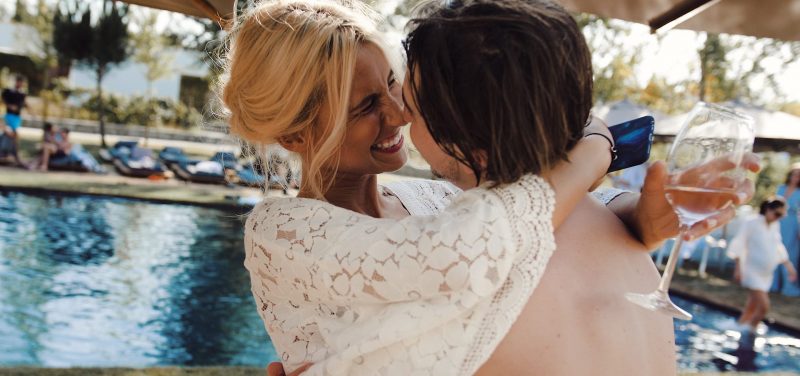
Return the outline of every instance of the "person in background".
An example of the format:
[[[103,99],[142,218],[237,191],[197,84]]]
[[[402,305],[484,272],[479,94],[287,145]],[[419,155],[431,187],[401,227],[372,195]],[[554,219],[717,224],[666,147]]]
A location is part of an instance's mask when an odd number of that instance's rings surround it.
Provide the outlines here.
[[[789,261],[786,249],[782,241],[779,220],[786,215],[787,209],[786,201],[781,197],[771,197],[762,202],[759,214],[748,219],[732,241],[728,249],[728,255],[736,261],[734,279],[749,291],[746,305],[738,320],[739,330],[744,332],[755,333],[756,326],[764,319],[770,308],[770,302],[768,291],[771,285],[775,269],[778,265],[783,265],[786,269],[788,280],[793,282],[797,280],[797,275],[795,269]]]
[[[38,159],[29,166],[29,170],[38,169],[42,171],[47,171],[51,158],[62,158],[70,154],[72,149],[72,145],[69,140],[70,129],[56,129],[50,122],[45,122],[43,129],[43,133],[41,153]]]
[[[4,117],[5,123],[5,127],[3,130],[4,135],[12,141],[12,155],[16,163],[20,167],[25,167],[25,165],[20,159],[18,153],[19,145],[18,134],[18,130],[22,123],[21,112],[25,105],[26,94],[22,90],[24,83],[24,78],[18,75],[15,80],[15,84],[14,88],[8,88],[3,90],[1,96],[6,109],[6,113]]]
[[[60,156],[69,155],[72,149],[72,144],[69,139],[70,131],[69,129],[63,128],[58,131],[58,136],[56,139],[58,149],[57,152]]]
[[[798,224],[798,210],[800,207],[800,175],[800,163],[795,163],[791,167],[786,179],[785,184],[778,187],[776,194],[783,197],[786,202],[786,214],[780,221],[780,231],[784,246],[788,254],[789,263],[796,269],[800,266],[800,227]],[[770,291],[777,292],[789,296],[800,296],[800,284],[796,281],[790,281],[788,270],[781,265],[775,271],[775,276]]]

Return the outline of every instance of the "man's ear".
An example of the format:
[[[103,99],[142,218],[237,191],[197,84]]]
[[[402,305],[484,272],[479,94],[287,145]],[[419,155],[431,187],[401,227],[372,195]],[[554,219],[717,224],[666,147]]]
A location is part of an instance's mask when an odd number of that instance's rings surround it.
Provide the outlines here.
[[[476,159],[482,168],[485,170],[488,168],[488,153],[484,150],[478,150],[474,152],[473,151],[473,155]]]
[[[308,148],[308,144],[307,140],[305,136],[300,134],[294,134],[292,135],[282,136],[277,139],[278,143],[285,149],[292,152],[300,154],[304,154]]]

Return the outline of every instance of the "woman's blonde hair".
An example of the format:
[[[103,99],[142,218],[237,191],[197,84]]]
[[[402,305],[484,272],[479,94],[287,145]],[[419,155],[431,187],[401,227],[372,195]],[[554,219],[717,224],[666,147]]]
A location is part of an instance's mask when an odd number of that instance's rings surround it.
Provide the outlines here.
[[[281,138],[302,135],[307,149],[302,168],[304,189],[321,199],[332,182],[331,176],[338,167],[338,151],[342,144],[348,119],[348,105],[356,62],[357,50],[361,43],[370,42],[379,45],[375,22],[367,8],[357,2],[305,0],[263,1],[245,13],[234,27],[229,37],[229,49],[219,87],[232,134],[252,144],[266,145],[278,142]],[[323,107],[329,114],[327,119],[320,119]],[[323,173],[324,167],[329,171],[328,176]]]

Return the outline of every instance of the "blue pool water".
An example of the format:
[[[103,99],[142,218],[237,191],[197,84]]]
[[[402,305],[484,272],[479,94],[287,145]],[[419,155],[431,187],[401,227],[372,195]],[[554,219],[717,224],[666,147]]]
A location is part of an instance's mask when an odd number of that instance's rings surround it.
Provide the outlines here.
[[[0,194],[0,366],[19,365],[54,366],[263,365],[277,358],[257,315],[249,288],[249,279],[243,267],[242,219],[234,213],[188,206],[153,204],[127,200],[90,197],[41,197],[12,193]]]
[[[691,321],[675,320],[676,343],[678,347],[678,365],[680,370],[708,371],[733,370],[753,372],[790,372],[800,374],[800,338],[778,329],[761,325],[758,337],[755,342],[754,351],[737,350],[740,333],[723,329],[725,323],[737,317],[707,306],[673,296],[671,300],[694,315]]]
[[[17,193],[0,193],[0,366],[24,365],[57,367],[80,366],[243,365],[261,367],[277,358],[255,310],[249,290],[249,279],[243,267],[242,217],[235,213],[181,205],[154,204],[137,201],[91,197],[35,196]],[[705,306],[676,298],[677,303],[696,315],[692,322],[675,321],[679,366],[683,370],[713,370],[728,368],[736,342],[735,336],[721,331],[718,326],[732,316]],[[770,327],[756,345],[759,354],[753,362],[760,371],[800,371],[800,339]]]

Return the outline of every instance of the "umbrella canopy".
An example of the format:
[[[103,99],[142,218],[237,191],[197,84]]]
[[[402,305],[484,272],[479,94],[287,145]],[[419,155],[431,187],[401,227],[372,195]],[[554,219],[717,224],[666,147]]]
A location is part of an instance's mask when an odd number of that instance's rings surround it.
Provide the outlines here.
[[[796,27],[800,20],[800,0],[611,0],[559,0],[566,8],[576,12],[584,12],[650,25],[653,30],[666,26],[707,32],[748,35],[786,40],[800,40],[800,27]],[[182,13],[193,16],[208,18],[224,24],[232,18],[235,0],[120,0],[129,3]]]
[[[652,110],[647,107],[637,104],[627,99],[609,103],[596,106],[593,110],[593,115],[602,119],[610,126],[638,118],[644,116],[653,116],[657,124],[666,116],[660,112]]]
[[[219,23],[224,24],[232,18],[235,2],[235,0],[120,0],[127,3],[175,12],[197,17],[211,19]]]
[[[779,111],[772,111],[736,100],[720,104],[745,114],[753,118],[756,138],[755,146],[757,151],[776,150],[782,150],[795,152],[800,151],[800,117]],[[668,118],[656,123],[655,133],[663,138],[667,138],[676,135],[680,130],[689,114],[687,113]]]
[[[573,11],[585,12],[649,25],[653,31],[663,27],[670,27],[716,33],[738,34],[787,40],[800,40],[800,28],[796,26],[800,20],[800,0],[647,0],[609,0],[605,1],[587,0],[559,0],[565,7]]]

